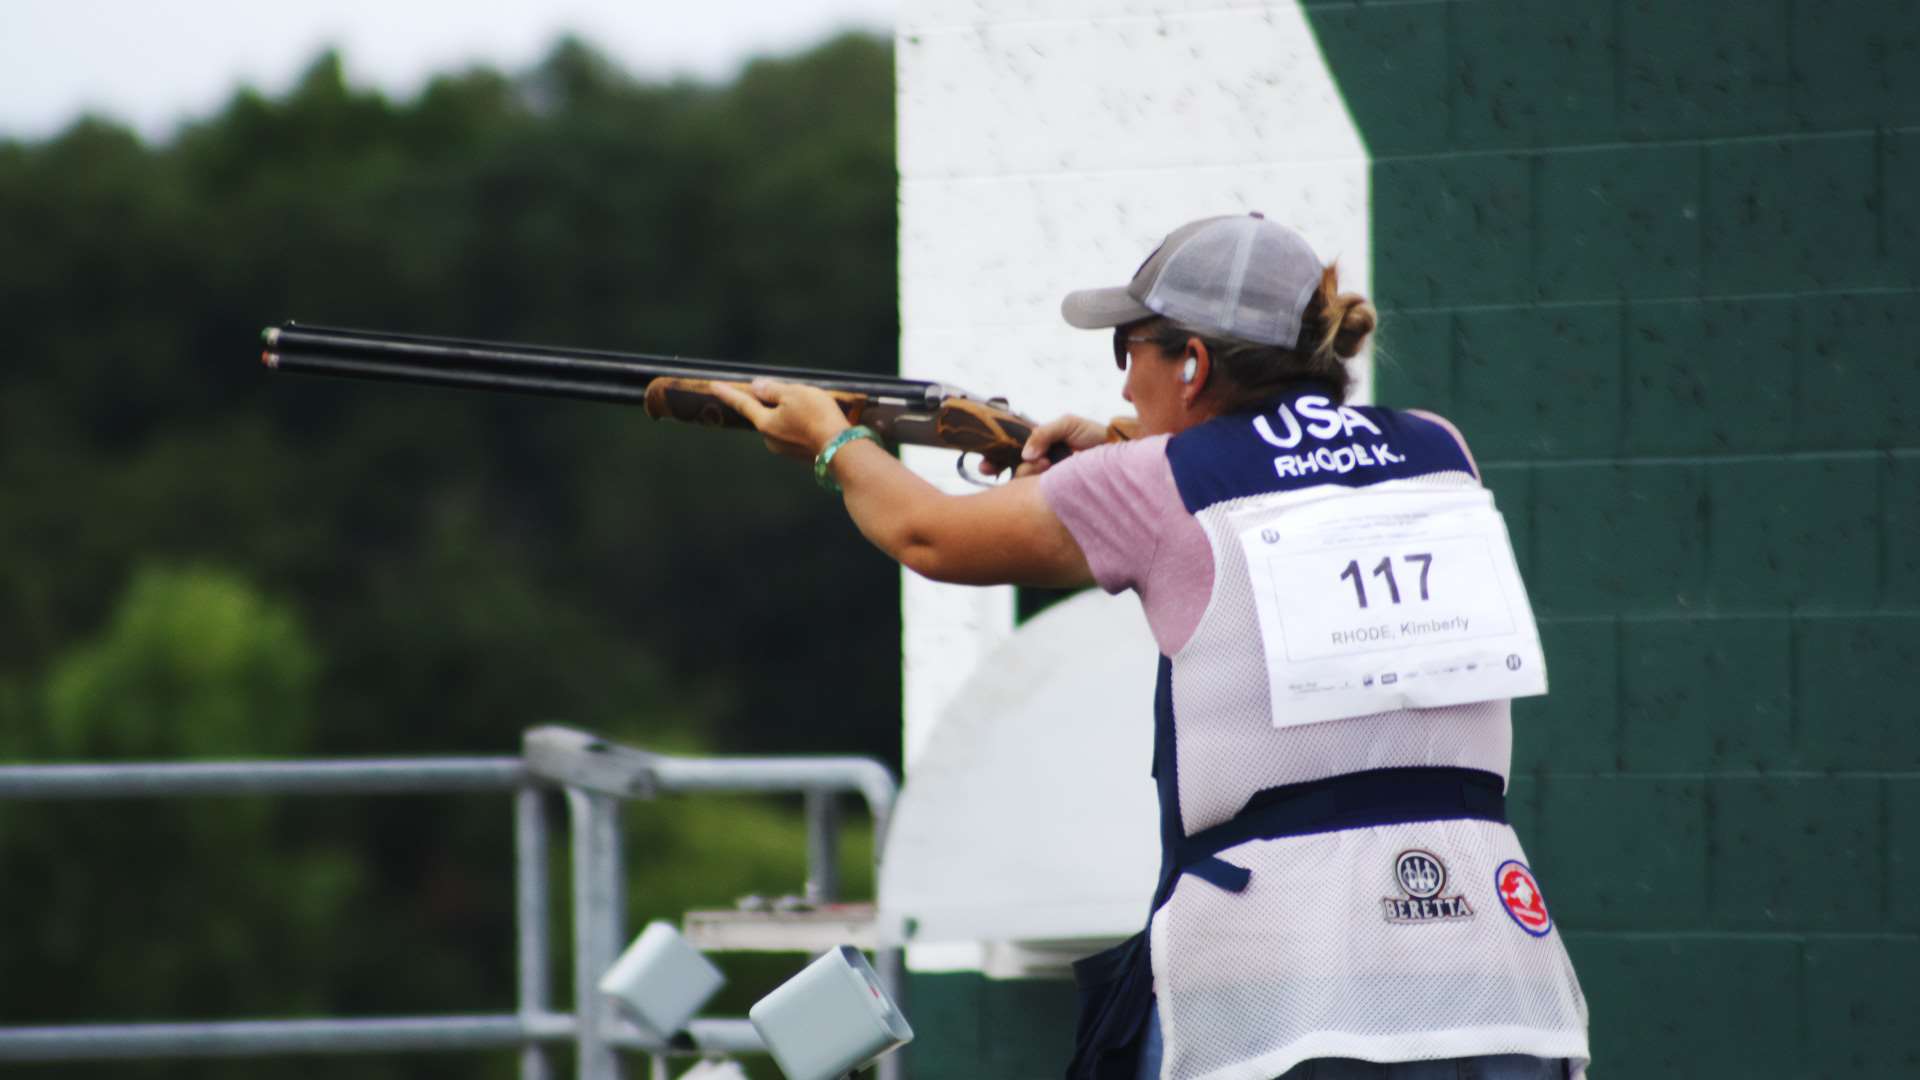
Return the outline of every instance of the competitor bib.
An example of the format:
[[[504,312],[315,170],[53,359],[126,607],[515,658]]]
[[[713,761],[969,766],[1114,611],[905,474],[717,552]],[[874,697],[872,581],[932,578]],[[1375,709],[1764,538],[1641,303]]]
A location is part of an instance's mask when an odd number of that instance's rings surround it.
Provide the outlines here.
[[[1485,489],[1403,489],[1327,494],[1324,489],[1280,495],[1229,515],[1247,559],[1266,656],[1274,725],[1288,727],[1412,707],[1421,708],[1544,694],[1547,688],[1543,651],[1503,518]]]

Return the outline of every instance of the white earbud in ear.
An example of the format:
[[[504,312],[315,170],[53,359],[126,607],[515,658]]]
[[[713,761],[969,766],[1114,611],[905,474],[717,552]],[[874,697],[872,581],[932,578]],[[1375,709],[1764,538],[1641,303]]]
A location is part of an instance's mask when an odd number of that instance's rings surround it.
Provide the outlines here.
[[[1181,374],[1181,381],[1188,384],[1192,383],[1197,373],[1197,357],[1189,356],[1184,363]]]

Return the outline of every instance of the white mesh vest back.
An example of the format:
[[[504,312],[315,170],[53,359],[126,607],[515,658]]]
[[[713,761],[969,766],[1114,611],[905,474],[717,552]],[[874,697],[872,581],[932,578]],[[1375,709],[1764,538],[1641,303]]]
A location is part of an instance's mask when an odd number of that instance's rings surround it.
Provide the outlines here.
[[[1446,818],[1388,823],[1248,840],[1218,851],[1219,860],[1252,873],[1237,892],[1191,872],[1177,876],[1148,928],[1154,986],[1166,1047],[1161,1075],[1168,1080],[1267,1080],[1308,1059],[1335,1057],[1404,1061],[1512,1053],[1571,1060],[1578,1076],[1588,1057],[1586,1005],[1537,881],[1511,828],[1501,819]],[[1274,492],[1331,484],[1333,492],[1479,484],[1452,435],[1430,421],[1380,408],[1343,409],[1318,396],[1295,394],[1257,430],[1243,413],[1176,436],[1167,449],[1181,497],[1208,537],[1214,564],[1214,587],[1195,631],[1164,667],[1158,718],[1164,844],[1244,819],[1252,799],[1273,789],[1382,770],[1472,770],[1497,792],[1508,772],[1512,733],[1508,700],[1395,711],[1317,723],[1276,727],[1259,624],[1245,554],[1227,518],[1236,508]],[[1302,423],[1313,414],[1335,417],[1319,426]]]
[[[1187,644],[1173,658],[1172,692],[1176,726],[1182,823],[1188,836],[1231,819],[1261,790],[1369,769],[1430,765],[1474,768],[1506,777],[1511,751],[1510,705],[1505,699],[1436,709],[1402,710],[1322,723],[1276,728],[1272,722],[1266,664],[1244,552],[1226,520],[1233,511],[1257,495],[1208,507],[1196,515],[1212,547],[1215,570],[1214,588],[1204,615]],[[1390,482],[1383,486],[1478,486],[1471,473],[1450,471]]]

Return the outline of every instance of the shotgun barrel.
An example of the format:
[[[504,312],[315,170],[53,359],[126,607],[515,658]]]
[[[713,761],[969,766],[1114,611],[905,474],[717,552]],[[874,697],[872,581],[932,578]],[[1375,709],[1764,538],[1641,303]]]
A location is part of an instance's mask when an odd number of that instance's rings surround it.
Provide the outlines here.
[[[288,322],[263,330],[263,363],[280,371],[633,403],[639,403],[656,377],[746,381],[759,377],[806,382],[830,391],[902,401],[928,407],[956,392],[940,383],[887,376],[632,353],[365,331]]]

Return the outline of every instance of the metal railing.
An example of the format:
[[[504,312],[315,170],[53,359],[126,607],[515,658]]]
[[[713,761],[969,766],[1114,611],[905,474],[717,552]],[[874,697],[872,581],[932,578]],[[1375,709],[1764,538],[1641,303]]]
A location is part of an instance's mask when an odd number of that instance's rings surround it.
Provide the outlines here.
[[[594,985],[624,945],[625,885],[619,813],[622,801],[676,792],[803,793],[808,823],[807,897],[819,903],[835,898],[837,854],[833,794],[861,794],[873,818],[876,871],[897,788],[889,770],[871,759],[839,757],[781,758],[684,758],[622,747],[572,729],[545,726],[526,732],[522,757],[381,759],[326,761],[0,766],[0,801],[263,795],[366,795],[493,791],[514,795],[517,994],[513,1013],[0,1027],[0,1061],[67,1061],[519,1049],[523,1080],[550,1080],[552,1045],[572,1041],[580,1080],[619,1080],[623,1073],[620,1049],[647,1053],[654,1077],[664,1077],[668,1054],[721,1055],[764,1051],[756,1031],[745,1019],[696,1019],[672,1046],[660,1043],[618,1017]],[[564,790],[570,818],[573,921],[573,1012],[556,1012],[551,1000],[550,892],[547,875],[550,827],[541,793]],[[882,950],[875,967],[890,993],[900,995],[898,950]],[[900,1068],[897,1054],[880,1062],[881,1080],[897,1080]]]

